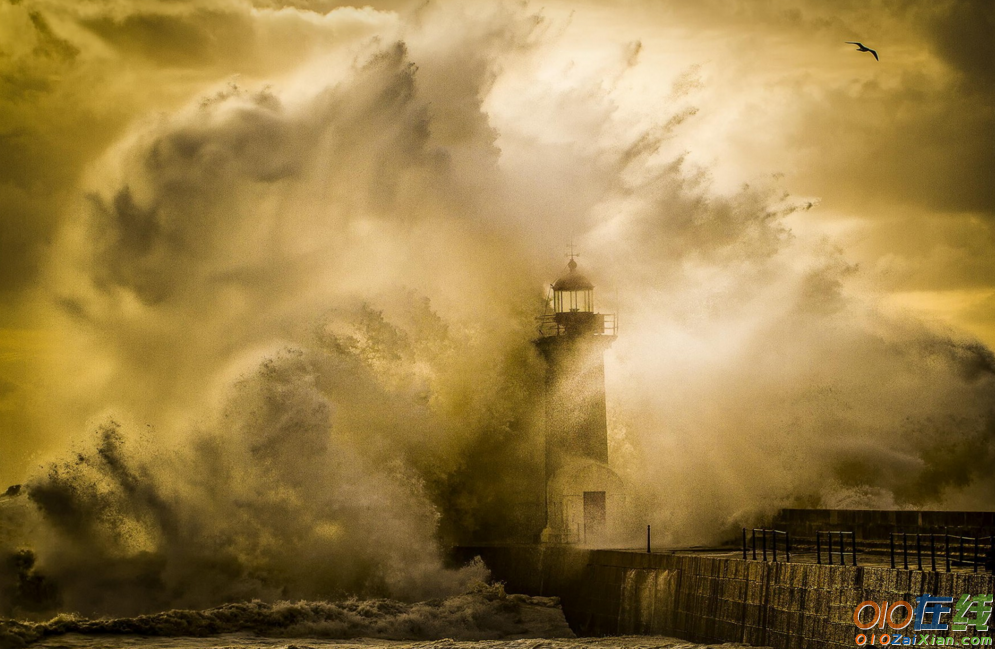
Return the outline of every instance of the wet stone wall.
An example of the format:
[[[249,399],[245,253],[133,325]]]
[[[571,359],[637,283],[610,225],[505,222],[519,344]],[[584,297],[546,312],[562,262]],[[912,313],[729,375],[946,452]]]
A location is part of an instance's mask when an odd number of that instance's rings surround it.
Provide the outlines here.
[[[617,635],[640,634],[666,635],[703,643],[741,642],[778,649],[820,649],[853,648],[858,630],[853,621],[854,608],[863,601],[911,601],[925,593],[958,597],[963,593],[982,594],[995,592],[995,578],[989,574],[949,573],[894,570],[884,567],[862,567],[775,563],[703,556],[530,546],[460,549],[464,556],[481,555],[497,579],[505,580],[508,591],[560,597],[569,624],[580,635]],[[958,645],[965,636],[993,636],[991,632],[951,633]]]

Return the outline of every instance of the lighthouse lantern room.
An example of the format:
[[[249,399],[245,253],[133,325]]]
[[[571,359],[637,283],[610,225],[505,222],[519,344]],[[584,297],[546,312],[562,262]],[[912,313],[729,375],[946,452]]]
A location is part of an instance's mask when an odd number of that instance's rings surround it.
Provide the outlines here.
[[[594,285],[583,275],[577,271],[577,262],[571,257],[567,267],[568,271],[552,284],[546,313],[540,320],[540,335],[544,337],[553,336],[601,335],[614,336],[614,314],[600,314],[594,312]]]

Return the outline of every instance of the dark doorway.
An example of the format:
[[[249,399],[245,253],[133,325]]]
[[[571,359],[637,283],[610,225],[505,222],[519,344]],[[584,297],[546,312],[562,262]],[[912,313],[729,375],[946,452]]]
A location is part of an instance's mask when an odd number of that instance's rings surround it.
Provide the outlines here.
[[[602,491],[597,491],[593,492],[584,492],[584,542],[589,543],[596,542],[602,539],[604,535],[606,523],[606,492]]]

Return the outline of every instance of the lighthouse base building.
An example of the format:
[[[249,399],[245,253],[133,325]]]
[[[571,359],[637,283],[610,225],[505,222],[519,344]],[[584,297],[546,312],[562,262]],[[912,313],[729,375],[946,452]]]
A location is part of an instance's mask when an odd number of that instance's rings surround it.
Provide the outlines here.
[[[560,469],[548,480],[546,489],[547,507],[547,523],[539,539],[544,543],[578,543],[588,545],[607,545],[618,539],[625,526],[625,499],[623,483],[619,477],[606,463],[579,460]]]

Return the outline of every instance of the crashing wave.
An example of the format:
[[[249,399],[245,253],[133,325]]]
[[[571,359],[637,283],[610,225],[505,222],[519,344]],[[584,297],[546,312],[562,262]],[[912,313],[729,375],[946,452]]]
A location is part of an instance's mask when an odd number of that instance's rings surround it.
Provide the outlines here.
[[[350,599],[336,602],[310,601],[269,603],[257,600],[227,604],[204,610],[174,610],[136,617],[91,619],[64,613],[46,622],[34,623],[0,619],[0,649],[24,647],[48,637],[71,633],[156,636],[203,636],[240,632],[250,632],[266,637],[371,638],[395,640],[432,640],[437,639],[480,640],[575,637],[565,621],[558,599],[509,594],[499,585],[481,585],[467,593],[443,599],[430,600],[412,604],[386,599]]]

